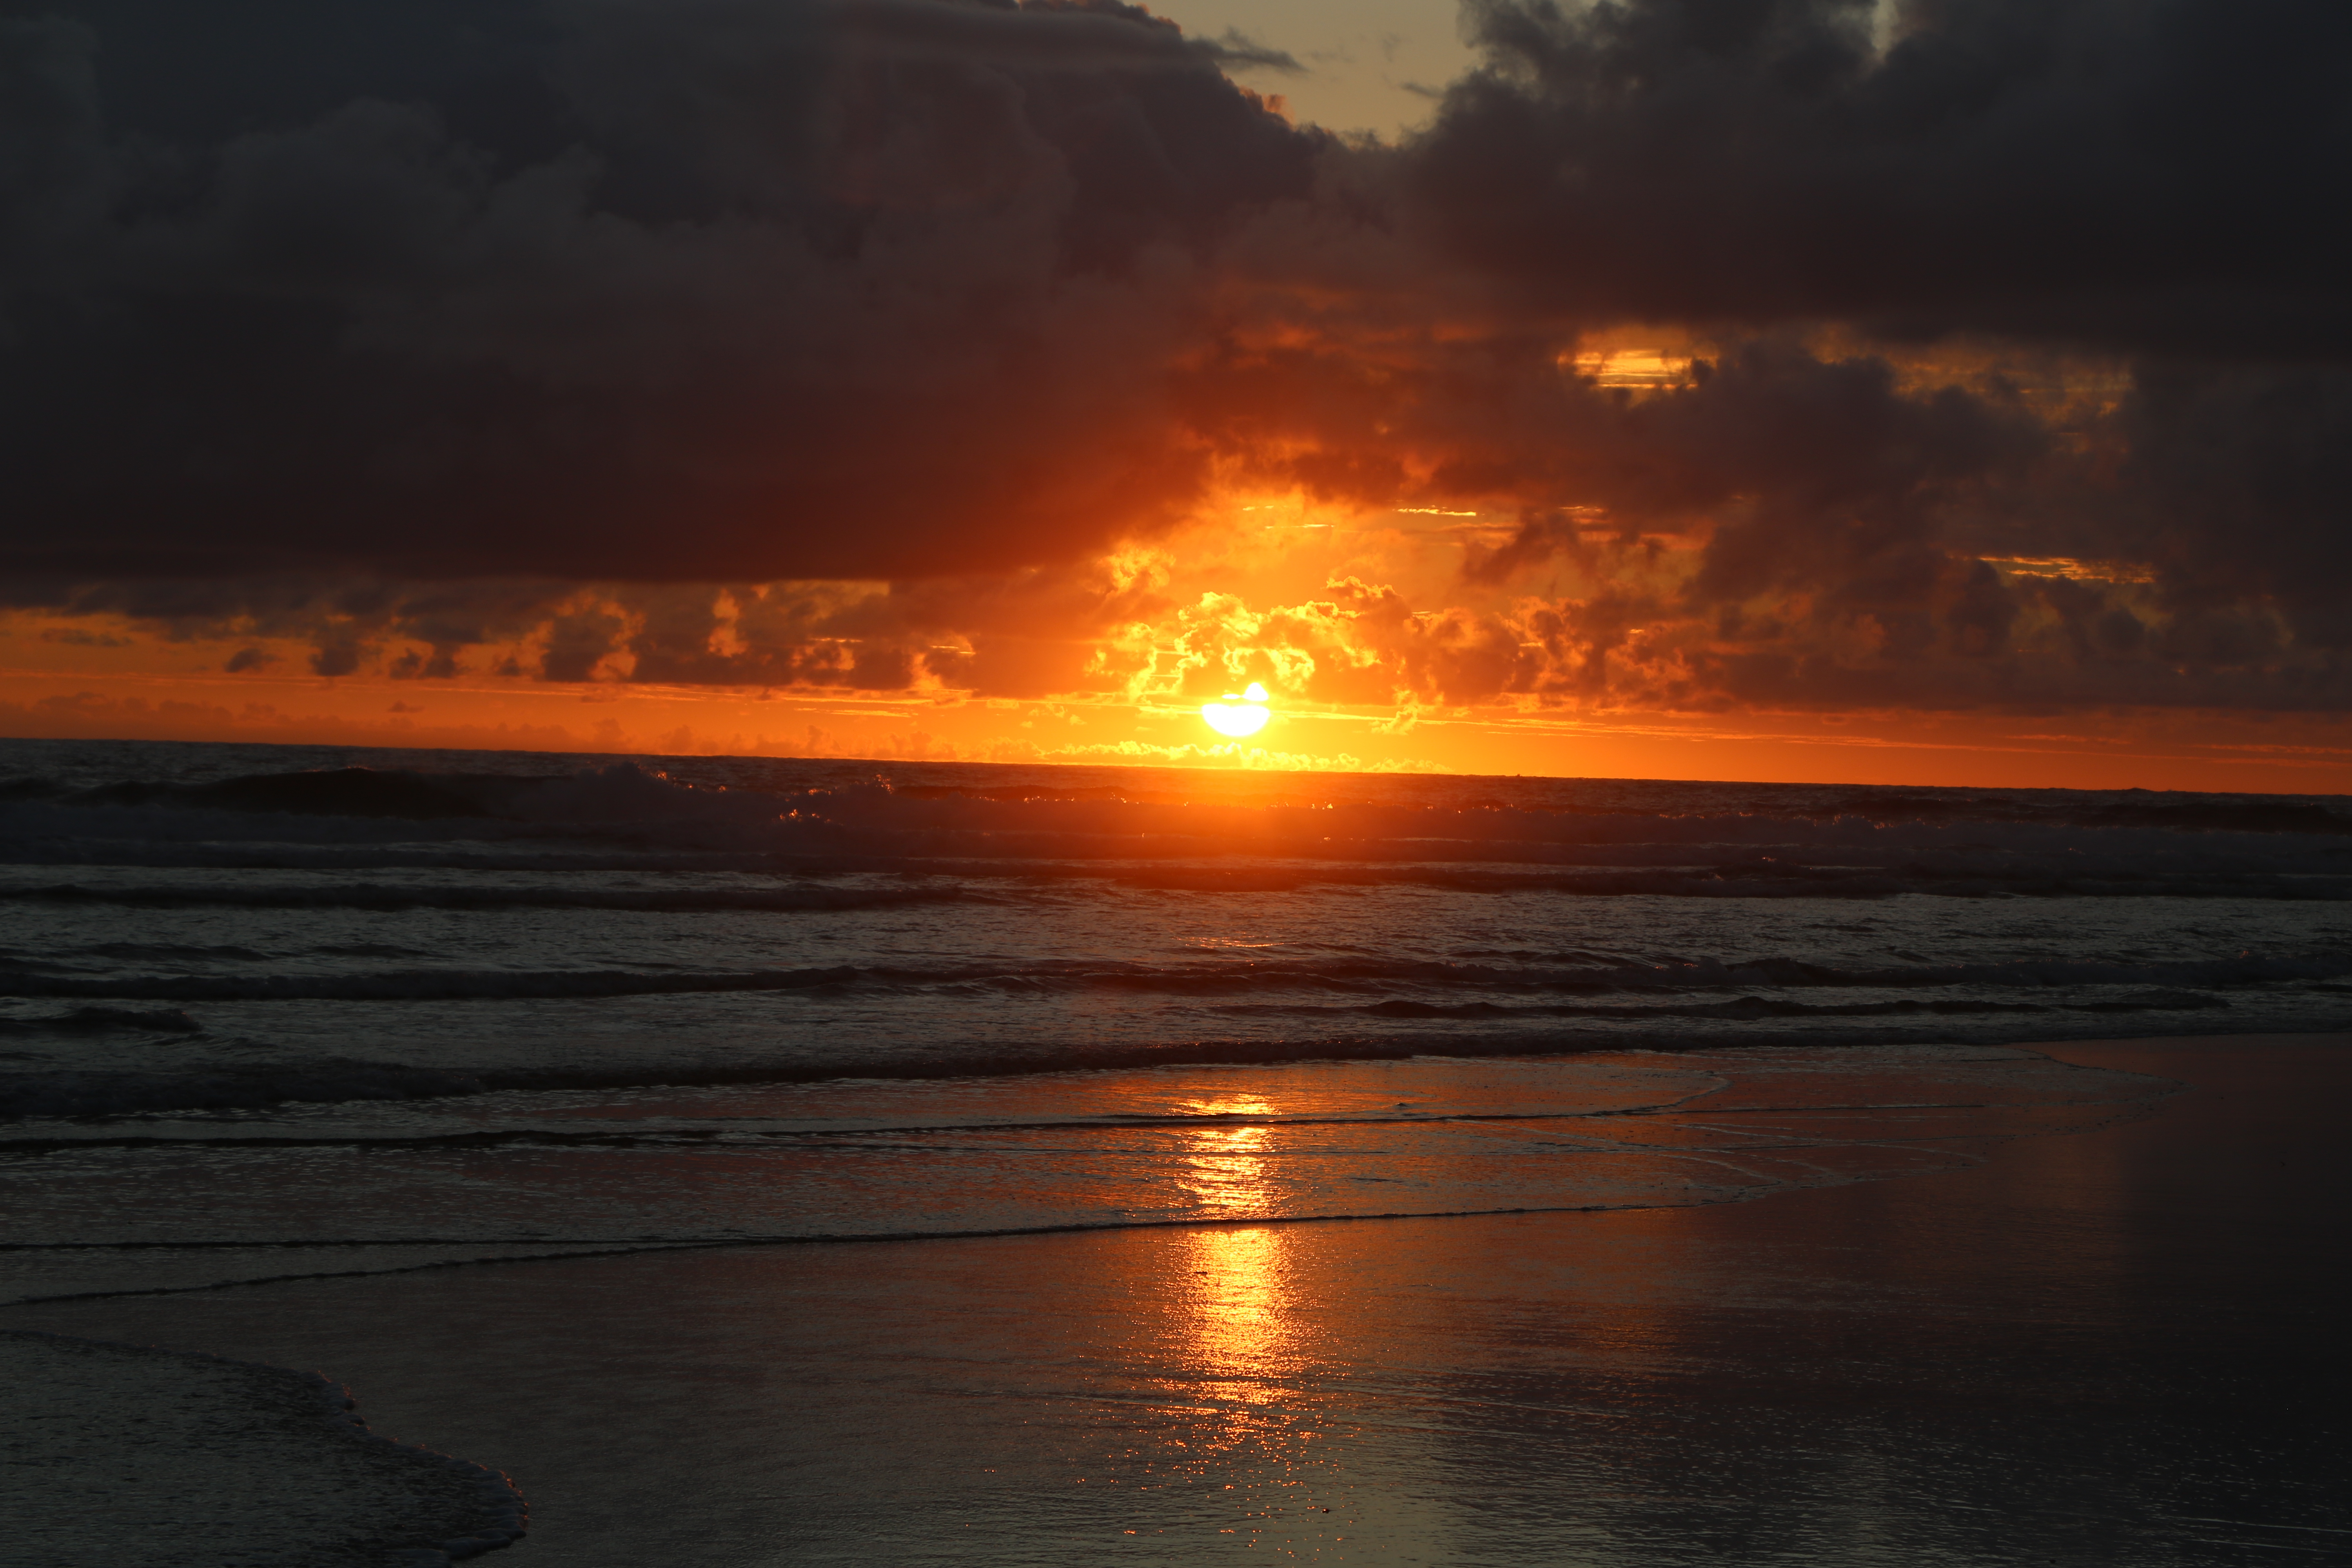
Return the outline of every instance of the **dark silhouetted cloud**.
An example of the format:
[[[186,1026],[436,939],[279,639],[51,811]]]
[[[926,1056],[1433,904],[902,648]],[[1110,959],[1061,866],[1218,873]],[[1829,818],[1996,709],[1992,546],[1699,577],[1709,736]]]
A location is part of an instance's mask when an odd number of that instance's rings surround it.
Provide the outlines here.
[[[2336,195],[2352,163],[2352,10],[2326,0],[1903,0],[1884,49],[1875,45],[1872,0],[1465,0],[1487,67],[1455,85],[1414,160],[1414,182],[1447,244],[1542,300],[1581,315],[1748,325],[1853,319],[1911,336],[1963,329],[2121,350],[2339,361],[2352,354],[2352,211]]]
[[[1198,458],[1172,440],[1160,379],[1199,323],[1203,247],[1252,206],[1307,191],[1317,145],[1218,72],[1225,53],[1110,0],[1021,7],[918,0],[503,0],[204,8],[119,0],[16,0],[0,14],[0,100],[8,103],[0,224],[9,260],[0,448],[24,526],[0,542],[0,568],[79,575],[362,569],[398,575],[826,576],[967,570],[1068,556],[1181,510],[1198,491]]]

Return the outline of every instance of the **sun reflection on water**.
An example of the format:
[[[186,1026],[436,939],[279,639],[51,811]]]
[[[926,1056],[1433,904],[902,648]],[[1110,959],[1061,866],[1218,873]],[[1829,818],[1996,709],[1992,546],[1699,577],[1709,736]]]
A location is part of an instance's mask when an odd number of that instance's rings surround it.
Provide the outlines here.
[[[1276,1197],[1266,1162],[1277,1130],[1260,1122],[1244,1122],[1233,1125],[1189,1130],[1178,1184],[1193,1202],[1213,1215],[1265,1215],[1275,1208]],[[1248,1094],[1188,1101],[1177,1108],[1181,1113],[1203,1117],[1235,1118],[1273,1116],[1276,1108],[1263,1097]]]
[[[1195,1373],[1213,1386],[1219,1397],[1251,1405],[1271,1404],[1284,1395],[1278,1380],[1294,1369],[1299,1356],[1288,1296],[1286,1238],[1278,1227],[1214,1228],[1187,1233],[1185,1257],[1191,1277],[1186,1316]]]
[[[1186,1233],[1184,1248],[1192,1289],[1185,1293],[1185,1325],[1198,1373],[1223,1386],[1223,1396],[1255,1404],[1273,1397],[1267,1379],[1280,1376],[1294,1359],[1289,1345],[1293,1333],[1287,1299],[1286,1232],[1279,1227],[1217,1226]],[[1188,1115],[1236,1119],[1234,1124],[1186,1129],[1187,1149],[1180,1181],[1192,1201],[1206,1215],[1263,1215],[1279,1206],[1268,1163],[1281,1129],[1253,1119],[1275,1117],[1277,1108],[1262,1095],[1240,1094],[1187,1101],[1179,1108]]]

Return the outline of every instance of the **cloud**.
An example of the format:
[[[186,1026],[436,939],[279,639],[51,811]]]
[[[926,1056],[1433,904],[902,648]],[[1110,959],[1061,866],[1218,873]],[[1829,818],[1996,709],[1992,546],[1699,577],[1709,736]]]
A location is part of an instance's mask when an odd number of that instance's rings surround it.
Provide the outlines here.
[[[1286,63],[1244,40],[1203,41],[1116,0],[371,0],[278,13],[266,33],[166,0],[0,0],[0,446],[17,524],[0,535],[0,604],[171,642],[217,642],[232,672],[284,659],[320,676],[1189,700],[1255,678],[1289,700],[1407,711],[1496,703],[1589,708],[2202,706],[2330,710],[2352,704],[2352,220],[2325,197],[2352,171],[2352,13],[2321,0],[1911,0],[1882,37],[1864,0],[1476,0],[1484,67],[1449,88],[1428,132],[1392,147],[1296,127],[1223,72]],[[1270,498],[1316,512],[1339,541],[1311,563],[1235,521]],[[1402,520],[1467,515],[1453,534]]]
[[[937,0],[495,0],[465,8],[368,0],[259,35],[153,4],[39,0],[41,15],[5,18],[10,182],[0,195],[8,260],[1,452],[29,526],[0,539],[0,571],[91,577],[135,558],[158,576],[360,570],[394,577],[564,576],[650,579],[925,574],[1062,559],[1176,514],[1199,492],[1200,461],[1171,431],[1162,382],[1204,310],[1203,251],[1254,207],[1307,192],[1319,136],[1294,129],[1216,68],[1230,52],[1108,0],[1014,7]]]
[[[1155,16],[1145,8],[1114,3],[1015,5],[959,4],[954,0],[847,0],[832,7],[830,18],[837,37],[887,58],[960,65],[984,63],[1024,68],[1092,71],[1142,68],[1188,69],[1204,62],[1226,68],[1302,69],[1296,58],[1230,31],[1219,40],[1185,37],[1176,24]]]
[[[2253,607],[2273,607],[2296,644],[2340,652],[2352,649],[2352,377],[2327,369],[2161,365],[2143,370],[2117,417],[2129,452],[2130,505],[2104,519],[2102,541],[2109,549],[2157,562],[2168,603],[2185,621],[2179,637],[2217,636]]]
[[[2339,186],[2352,146],[2342,107],[2352,93],[2352,12],[2325,0],[1905,0],[1886,47],[1875,47],[1871,0],[1469,0],[1465,16],[1487,64],[1454,86],[1412,163],[1418,196],[1448,245],[1548,304],[1580,316],[1748,325],[1843,319],[1911,336],[1961,329],[2116,350],[2340,360],[2352,351],[2351,219],[2322,193]]]

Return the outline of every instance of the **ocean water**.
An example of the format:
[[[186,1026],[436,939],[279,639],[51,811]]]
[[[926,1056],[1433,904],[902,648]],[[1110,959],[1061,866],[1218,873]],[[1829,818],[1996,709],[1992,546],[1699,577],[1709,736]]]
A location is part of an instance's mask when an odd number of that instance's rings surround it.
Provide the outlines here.
[[[2074,1037],[2330,1030],[2352,1020],[2352,805],[2325,798],[1172,771],[11,741],[0,751],[0,1182],[13,1300],[581,1250],[1224,1221],[1706,1204],[1972,1162],[1994,1141],[2140,1113],[2162,1091],[2148,1079],[2063,1066],[2018,1046]]]

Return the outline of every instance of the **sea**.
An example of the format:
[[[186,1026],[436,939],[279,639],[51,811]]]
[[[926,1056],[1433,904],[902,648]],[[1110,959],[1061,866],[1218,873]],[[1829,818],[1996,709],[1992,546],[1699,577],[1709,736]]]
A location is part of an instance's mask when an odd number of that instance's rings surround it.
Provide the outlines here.
[[[2346,797],[1311,773],[16,740],[0,742],[0,1193],[6,1300],[28,1302],[583,1253],[1208,1224],[1714,1204],[1976,1162],[2000,1141],[2142,1115],[2176,1085],[2053,1061],[2036,1042],[2352,1027],[2352,807]]]

